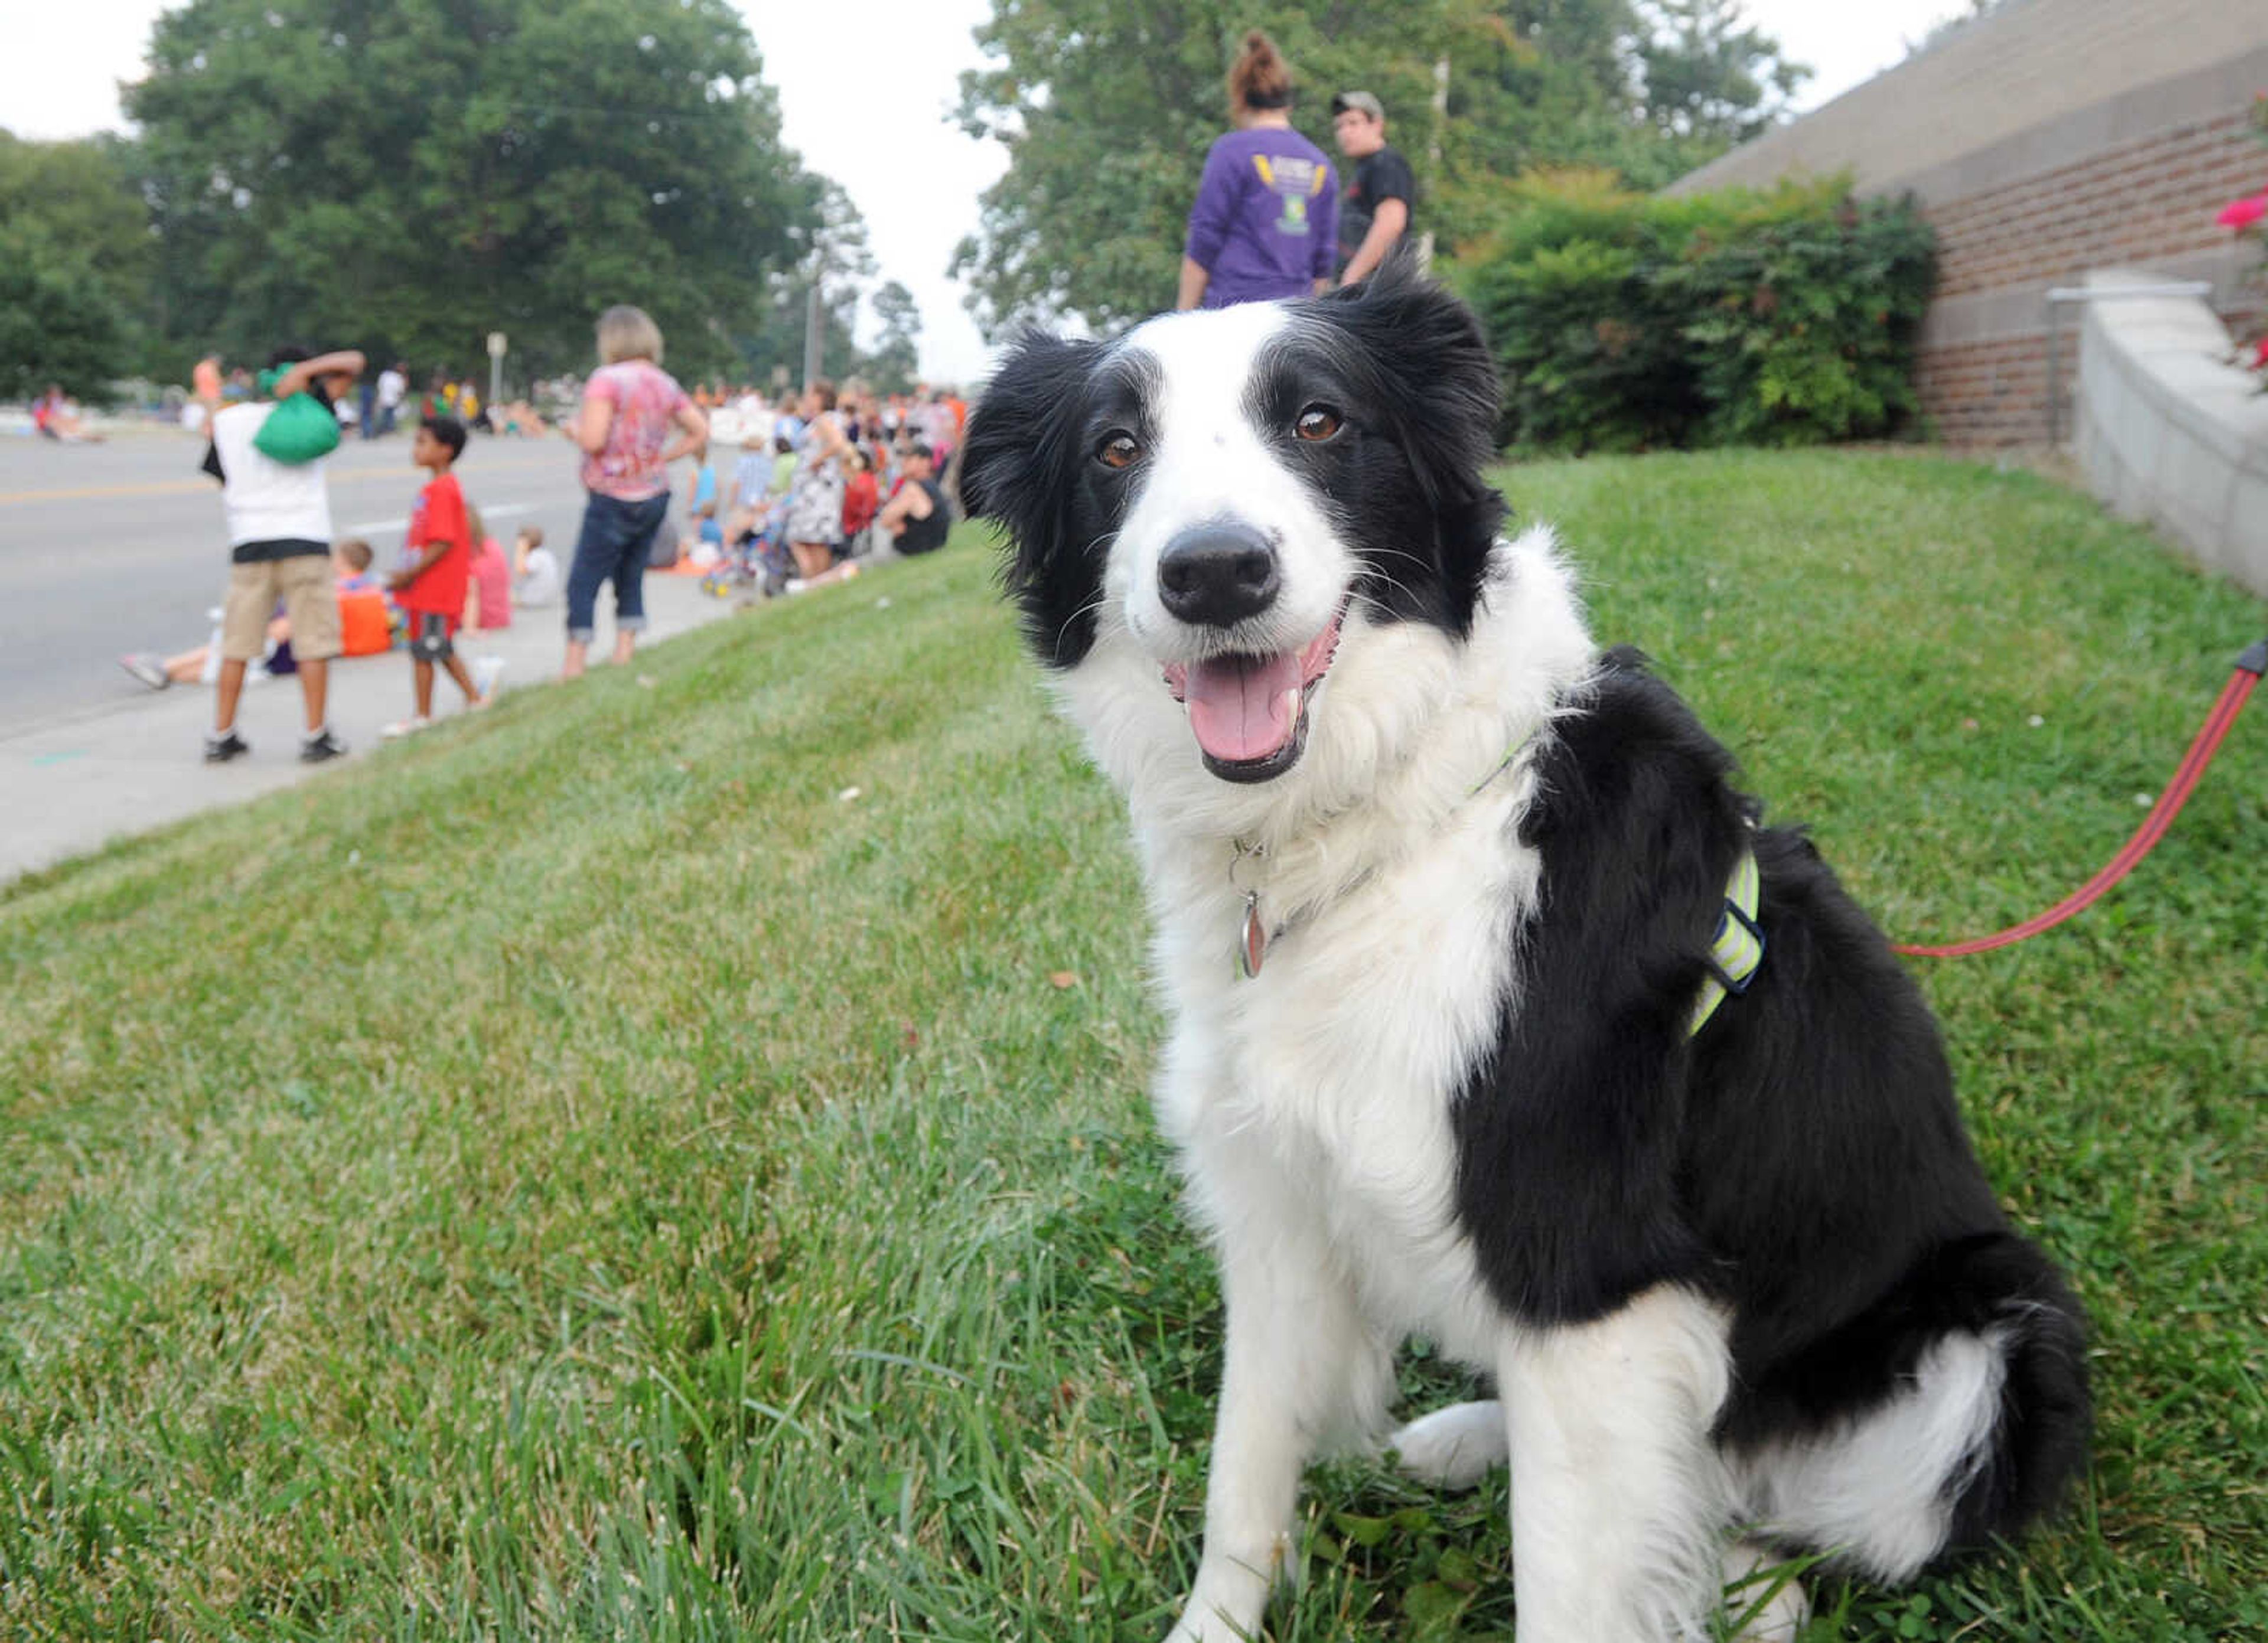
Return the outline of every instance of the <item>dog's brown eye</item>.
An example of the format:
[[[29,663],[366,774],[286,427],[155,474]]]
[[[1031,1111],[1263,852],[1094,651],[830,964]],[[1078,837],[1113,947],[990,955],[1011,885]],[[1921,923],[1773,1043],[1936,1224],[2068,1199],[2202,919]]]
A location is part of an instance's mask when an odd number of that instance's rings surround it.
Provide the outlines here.
[[[1140,455],[1140,446],[1131,436],[1123,431],[1115,431],[1105,436],[1098,445],[1096,457],[1104,466],[1116,469],[1123,469],[1131,465]]]
[[[1318,442],[1329,439],[1339,431],[1343,424],[1340,416],[1334,410],[1321,405],[1311,405],[1300,412],[1295,423],[1295,431],[1298,438],[1305,441]]]

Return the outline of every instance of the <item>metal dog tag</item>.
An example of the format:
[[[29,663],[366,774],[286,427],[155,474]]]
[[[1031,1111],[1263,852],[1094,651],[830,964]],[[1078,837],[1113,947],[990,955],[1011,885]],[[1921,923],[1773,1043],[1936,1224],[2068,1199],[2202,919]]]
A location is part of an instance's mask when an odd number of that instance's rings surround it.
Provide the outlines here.
[[[1239,953],[1241,974],[1247,979],[1256,978],[1262,967],[1267,942],[1265,927],[1258,913],[1256,890],[1245,893],[1245,906],[1241,942]]]

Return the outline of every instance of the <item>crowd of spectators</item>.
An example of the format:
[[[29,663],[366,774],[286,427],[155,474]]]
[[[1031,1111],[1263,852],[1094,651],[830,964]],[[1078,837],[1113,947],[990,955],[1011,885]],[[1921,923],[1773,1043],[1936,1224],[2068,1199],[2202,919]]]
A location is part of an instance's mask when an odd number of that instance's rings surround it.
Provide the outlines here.
[[[205,437],[204,470],[219,482],[231,544],[231,587],[210,644],[169,655],[138,652],[122,659],[129,673],[155,689],[197,680],[217,687],[207,761],[225,763],[251,751],[235,720],[247,680],[296,672],[306,703],[300,757],[316,763],[347,751],[327,721],[328,664],[335,658],[406,647],[412,661],[412,712],[386,732],[408,735],[431,722],[437,675],[446,672],[471,708],[487,704],[502,659],[460,653],[460,638],[508,626],[515,608],[564,603],[564,679],[585,671],[604,591],[611,588],[615,660],[628,661],[644,625],[643,577],[654,568],[701,573],[709,592],[755,598],[802,592],[853,577],[878,561],[929,552],[943,544],[954,514],[949,479],[968,408],[950,387],[885,394],[863,382],[817,382],[780,404],[755,387],[703,380],[688,391],[661,366],[661,332],[639,309],[615,307],[599,319],[595,371],[532,384],[526,399],[485,403],[473,383],[437,370],[416,395],[401,363],[373,370],[360,351],[279,349],[258,374],[210,354],[197,364],[188,425]],[[563,434],[579,447],[585,505],[572,553],[563,566],[531,524],[508,553],[490,536],[456,478],[474,430],[495,436]],[[325,460],[351,431],[377,440],[404,426],[427,483],[415,500],[401,558],[379,571],[366,541],[332,541]],[[672,521],[672,465],[689,457],[681,531]],[[69,438],[60,408],[49,407],[41,431]],[[737,457],[728,470],[711,456],[711,440]]]

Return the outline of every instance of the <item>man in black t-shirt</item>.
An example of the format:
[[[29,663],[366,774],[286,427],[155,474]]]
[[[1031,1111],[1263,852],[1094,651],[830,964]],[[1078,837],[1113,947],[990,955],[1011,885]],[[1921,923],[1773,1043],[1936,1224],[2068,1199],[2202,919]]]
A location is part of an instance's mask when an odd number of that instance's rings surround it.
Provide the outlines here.
[[[1385,119],[1381,101],[1369,92],[1353,91],[1335,95],[1330,105],[1337,145],[1349,161],[1338,221],[1339,250],[1343,263],[1340,284],[1353,284],[1372,273],[1410,230],[1416,191],[1414,175],[1407,161],[1385,141]]]
[[[891,539],[893,547],[902,556],[931,552],[944,543],[952,521],[952,507],[934,477],[933,454],[928,446],[916,442],[905,452],[903,481],[879,513],[876,523]]]

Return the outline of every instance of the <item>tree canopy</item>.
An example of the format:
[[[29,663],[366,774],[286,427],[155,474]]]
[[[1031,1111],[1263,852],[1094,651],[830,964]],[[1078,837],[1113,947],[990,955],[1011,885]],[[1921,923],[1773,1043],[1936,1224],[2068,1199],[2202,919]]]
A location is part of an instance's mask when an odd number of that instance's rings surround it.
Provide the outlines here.
[[[376,350],[452,362],[478,357],[485,332],[504,329],[523,357],[554,369],[588,358],[592,317],[613,302],[636,302],[663,326],[674,363],[695,371],[735,362],[734,336],[758,329],[770,273],[792,266],[816,220],[821,184],[780,142],[777,107],[744,22],[726,0],[194,0],[158,21],[146,79],[127,90],[127,112],[142,125],[145,186],[160,235],[167,334],[254,355],[281,338],[365,343]]]
[[[41,391],[53,381],[80,396],[101,397],[109,381],[129,368],[149,294],[157,245],[134,189],[130,158],[122,144],[104,139],[55,143],[27,142],[0,130],[0,395],[18,397]]]
[[[1388,109],[1388,137],[1419,171],[1419,224],[1452,246],[1486,230],[1511,179],[1532,168],[1579,165],[1609,169],[1634,188],[1658,188],[1772,119],[1801,75],[1760,33],[1740,27],[1734,0],[1336,0],[1309,5],[1168,0],[1129,8],[1112,0],[996,0],[993,18],[976,31],[988,63],[961,77],[963,128],[1008,145],[1009,170],[981,199],[978,229],[962,242],[954,265],[971,280],[976,318],[990,331],[1026,316],[1069,314],[1104,327],[1152,313],[1171,301],[1187,216],[1208,146],[1226,127],[1225,70],[1246,28],[1262,26],[1275,38],[1298,77],[1294,124],[1333,154],[1327,104],[1335,90],[1373,91]],[[1448,63],[1444,114],[1435,114],[1437,63]]]

